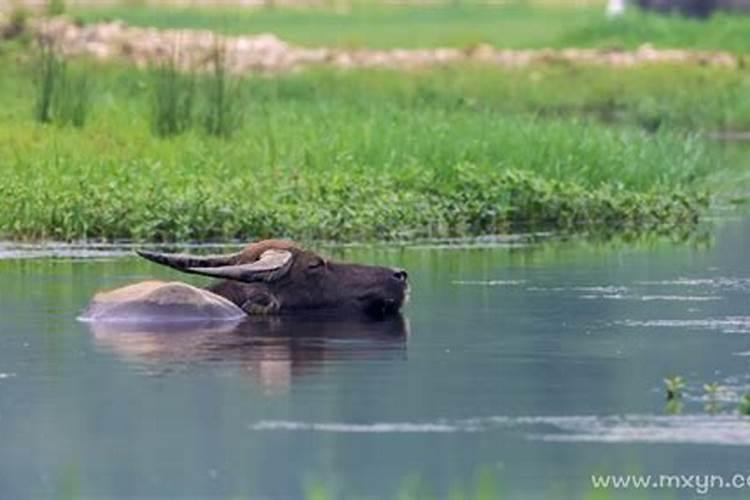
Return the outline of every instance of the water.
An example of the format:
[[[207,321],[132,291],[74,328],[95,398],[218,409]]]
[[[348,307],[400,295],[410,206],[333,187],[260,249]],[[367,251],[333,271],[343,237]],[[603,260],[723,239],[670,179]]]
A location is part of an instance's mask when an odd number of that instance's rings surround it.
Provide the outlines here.
[[[414,293],[403,318],[381,323],[260,318],[234,330],[212,325],[178,331],[116,330],[82,324],[75,319],[95,291],[144,279],[176,277],[171,271],[130,257],[116,247],[81,249],[0,246],[0,437],[0,498],[301,498],[321,490],[339,498],[391,498],[414,491],[444,496],[453,490],[474,491],[479,477],[490,478],[502,498],[583,498],[591,493],[591,474],[748,474],[750,422],[736,415],[737,400],[750,386],[750,222],[749,218],[720,222],[710,243],[676,245],[663,241],[635,244],[486,242],[476,245],[327,249],[338,258],[405,267],[410,273]],[[595,493],[591,498],[695,498],[696,492],[689,488]],[[687,380],[682,409],[665,406],[662,378],[677,373]],[[706,413],[702,384],[716,381],[727,388],[717,397],[717,415]],[[712,490],[710,498],[747,498],[750,490]],[[184,275],[191,284],[208,282]]]

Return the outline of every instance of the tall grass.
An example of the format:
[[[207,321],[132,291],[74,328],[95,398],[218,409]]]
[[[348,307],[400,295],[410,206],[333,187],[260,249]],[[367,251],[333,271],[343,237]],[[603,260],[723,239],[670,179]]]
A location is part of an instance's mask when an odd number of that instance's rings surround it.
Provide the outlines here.
[[[62,125],[72,125],[79,128],[84,126],[88,116],[91,105],[91,99],[93,88],[93,84],[90,76],[86,73],[82,73],[77,75],[66,74],[64,79],[60,83],[56,103],[56,114],[57,122]]]
[[[204,82],[204,101],[202,117],[202,124],[205,132],[211,135],[227,138],[241,128],[245,113],[244,108],[245,104],[244,99],[242,81],[231,74],[228,65],[228,51],[226,45],[217,39],[214,49],[211,54],[210,71]]]
[[[182,71],[179,66],[179,54],[177,48],[173,48],[171,54],[165,59],[154,64],[151,69],[152,94],[150,116],[152,130],[157,136],[164,137],[177,135],[187,130],[192,124],[194,117],[196,78],[194,73]]]
[[[245,97],[242,80],[231,74],[228,65],[228,52],[225,45],[217,40],[208,63],[208,74],[199,75],[193,70],[186,70],[180,66],[180,55],[178,49],[174,48],[168,57],[154,64],[151,69],[151,80],[152,94],[150,116],[152,130],[158,137],[167,137],[177,135],[186,131],[198,123],[207,135],[228,138],[241,128],[245,114]]]
[[[43,38],[39,43],[36,65],[36,73],[34,81],[36,93],[34,107],[34,118],[41,123],[51,123],[53,119],[53,110],[55,94],[65,76],[65,64],[61,57],[57,52],[52,42]]]
[[[54,122],[61,125],[72,125],[79,128],[84,126],[90,110],[92,87],[92,81],[85,71],[75,74],[69,70],[67,61],[56,49],[52,42],[47,40],[41,40],[39,44],[36,65],[35,87],[34,118],[41,123],[50,123]]]
[[[179,134],[166,141],[148,132],[154,97],[152,73],[106,66],[96,75],[108,98],[99,98],[89,126],[82,130],[58,127],[39,133],[18,101],[33,97],[19,70],[0,77],[0,167],[0,234],[16,238],[117,238],[163,240],[249,238],[279,235],[340,240],[468,235],[521,229],[590,227],[641,228],[694,223],[703,205],[703,191],[714,172],[731,170],[699,135],[675,129],[679,116],[647,131],[636,119],[642,109],[661,109],[664,99],[687,110],[715,107],[707,117],[713,120],[735,104],[736,90],[713,102],[709,96],[735,81],[716,77],[712,88],[689,85],[690,95],[663,92],[658,71],[649,78],[658,83],[640,84],[652,71],[585,70],[576,86],[560,84],[571,76],[542,73],[543,88],[559,88],[555,96],[534,88],[535,69],[518,72],[512,85],[502,86],[509,73],[467,67],[403,74],[385,71],[342,72],[327,70],[247,80],[249,99],[244,100],[249,114],[266,118],[244,122],[229,138],[217,142],[203,133]],[[590,119],[585,110],[608,94],[610,78],[619,82],[611,90],[633,89],[611,120]],[[565,113],[530,113],[525,111],[563,104]],[[680,76],[705,82],[706,74],[685,72]]]
[[[636,130],[613,131],[593,124],[460,112],[401,110],[393,107],[326,109],[317,104],[299,105],[271,104],[276,163],[272,165],[265,123],[250,123],[230,141],[212,141],[191,133],[163,142],[120,120],[83,136],[64,131],[31,143],[4,127],[14,151],[0,151],[6,159],[0,162],[0,234],[16,238],[119,238],[143,240],[232,239],[283,236],[305,239],[349,240],[457,236],[535,229],[574,229],[599,226],[637,228],[693,224],[703,204],[696,179],[704,179],[712,158],[697,139],[662,132],[652,137]]]

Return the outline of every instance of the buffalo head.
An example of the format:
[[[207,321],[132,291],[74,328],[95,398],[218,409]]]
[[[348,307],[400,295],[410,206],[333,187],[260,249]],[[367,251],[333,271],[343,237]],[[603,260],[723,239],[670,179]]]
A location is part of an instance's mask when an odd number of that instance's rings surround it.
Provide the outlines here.
[[[251,244],[239,252],[225,255],[199,256],[138,251],[139,255],[149,260],[185,272],[219,278],[223,280],[207,288],[212,292],[222,296],[239,306],[248,314],[269,314],[320,311],[347,311],[362,312],[374,317],[382,317],[397,313],[407,298],[408,292],[407,272],[401,269],[331,261],[311,251],[305,250],[290,241],[266,240]]]

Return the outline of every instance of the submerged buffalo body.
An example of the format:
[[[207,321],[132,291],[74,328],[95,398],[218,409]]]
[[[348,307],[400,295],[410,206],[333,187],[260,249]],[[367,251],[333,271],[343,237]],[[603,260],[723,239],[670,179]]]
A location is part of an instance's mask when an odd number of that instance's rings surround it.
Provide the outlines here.
[[[265,315],[323,311],[363,313],[375,317],[383,317],[398,313],[407,298],[408,290],[407,273],[400,269],[329,261],[314,252],[304,250],[291,242],[278,240],[266,240],[249,245],[241,251],[233,254],[209,256],[198,256],[138,251],[139,256],[183,272],[221,278],[218,282],[204,289],[178,282],[148,281],[97,294],[82,318],[91,321],[122,320],[221,320],[240,319],[249,315]]]

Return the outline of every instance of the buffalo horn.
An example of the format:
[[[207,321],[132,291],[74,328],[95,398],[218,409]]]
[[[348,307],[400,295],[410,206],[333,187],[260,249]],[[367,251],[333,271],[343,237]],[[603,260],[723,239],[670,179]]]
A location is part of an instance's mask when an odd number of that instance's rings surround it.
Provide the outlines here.
[[[246,282],[263,281],[273,281],[284,275],[289,268],[292,261],[292,253],[285,250],[270,249],[262,253],[258,260],[250,263],[238,265],[232,265],[217,267],[191,267],[184,270],[187,272],[209,276]]]
[[[178,270],[185,271],[189,268],[193,268],[197,267],[204,268],[209,268],[232,265],[240,255],[238,253],[221,255],[217,255],[197,256],[185,254],[170,254],[140,250],[136,250],[137,254],[142,257],[153,262],[171,267]]]

